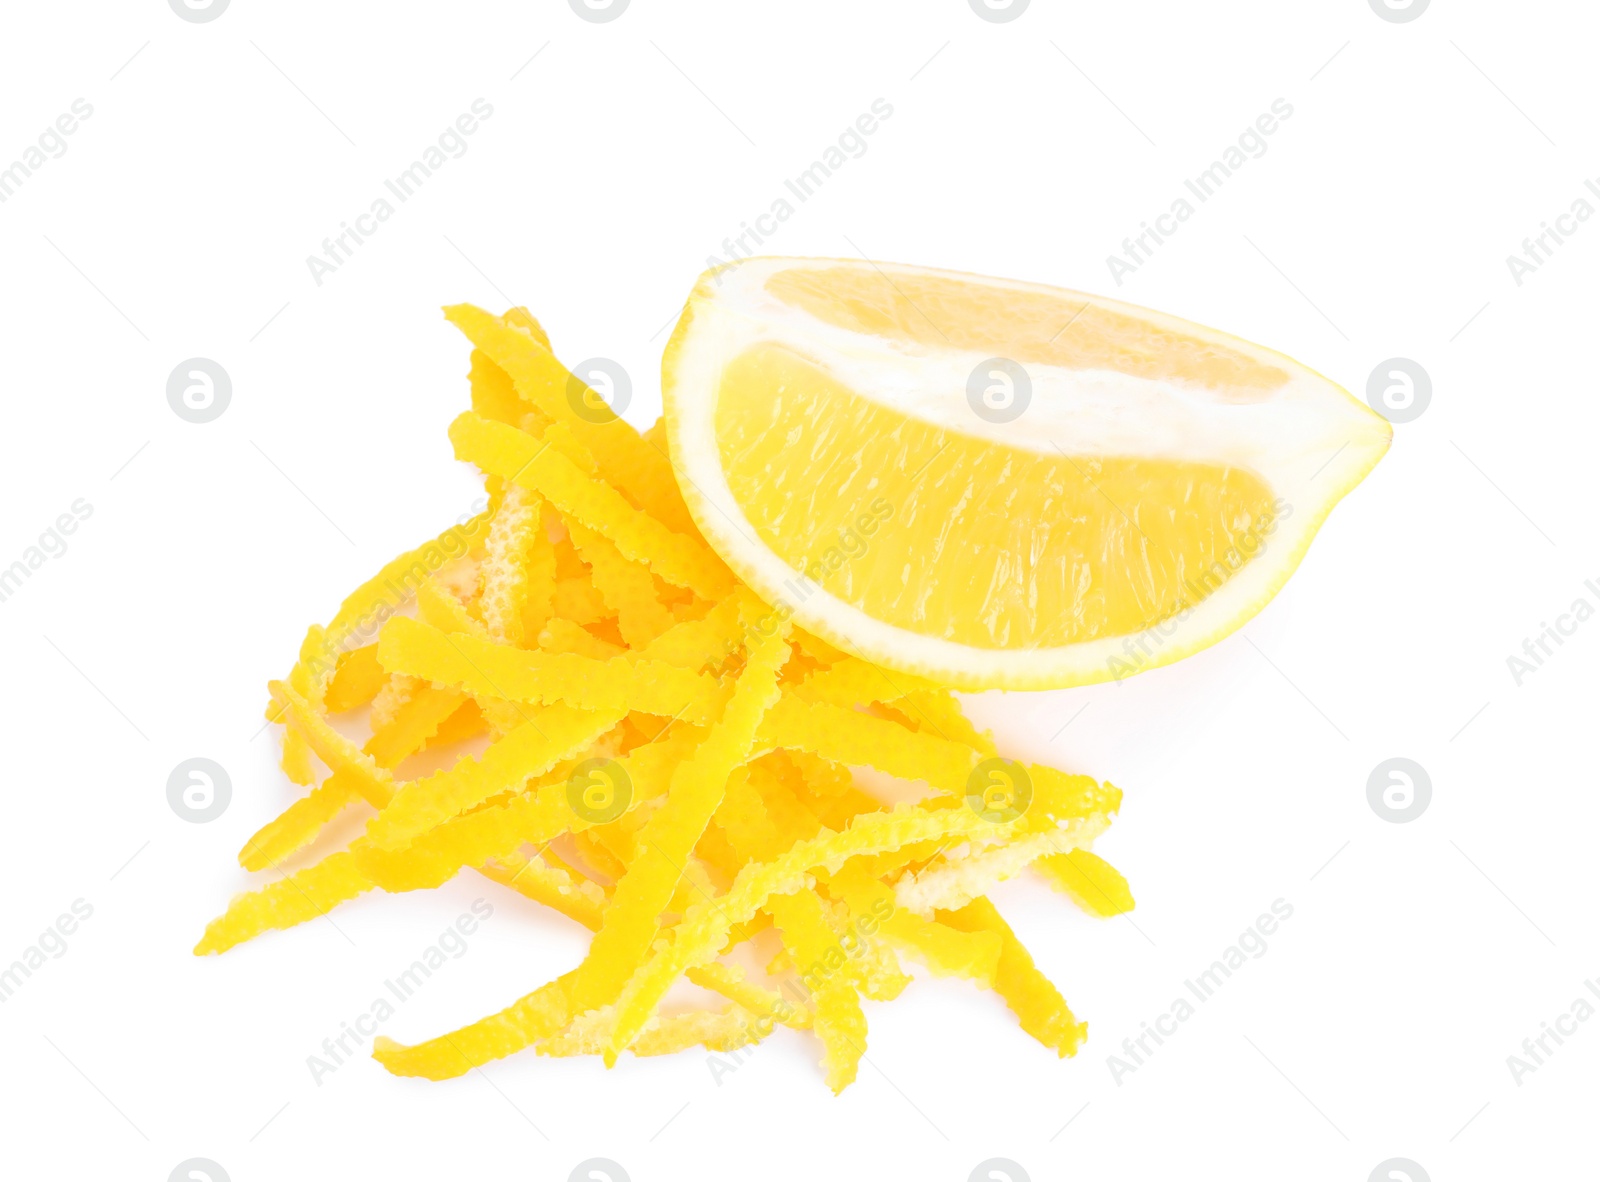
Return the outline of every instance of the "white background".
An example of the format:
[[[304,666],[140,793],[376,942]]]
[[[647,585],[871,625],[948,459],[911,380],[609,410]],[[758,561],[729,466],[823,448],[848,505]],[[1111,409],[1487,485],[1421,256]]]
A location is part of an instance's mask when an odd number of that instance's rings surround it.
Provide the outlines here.
[[[9,963],[79,897],[94,914],[0,1009],[5,1175],[163,1180],[181,1159],[212,1158],[234,1179],[555,1178],[597,1155],[649,1179],[908,1177],[962,1181],[981,1159],[1012,1158],[1034,1179],[1365,1179],[1382,1159],[1411,1157],[1435,1180],[1576,1176],[1592,1158],[1600,1023],[1591,1021],[1518,1086],[1505,1061],[1598,977],[1594,707],[1600,623],[1589,622],[1519,688],[1505,660],[1600,577],[1592,491],[1596,220],[1518,287],[1504,260],[1599,177],[1591,6],[1439,0],[1414,23],[1386,23],[1363,1],[1105,4],[1038,1],[1013,24],[986,24],[961,0],[634,3],[614,24],[586,24],[561,0],[454,3],[234,3],[214,23],[186,24],[163,1],[8,5],[0,51],[0,167],[81,97],[95,113],[0,209],[0,324],[5,346],[0,565],[10,564],[78,497],[94,513],[0,610],[1,709],[12,755],[0,832],[0,962]],[[495,914],[383,1032],[411,1042],[486,1014],[577,963],[583,932],[469,875],[432,894],[368,898],[318,922],[203,960],[188,949],[247,877],[233,862],[242,840],[293,798],[261,721],[265,681],[286,671],[304,629],[383,562],[468,510],[478,487],[443,435],[466,398],[467,347],[438,315],[443,302],[526,303],[567,360],[611,355],[635,377],[634,421],[653,420],[664,333],[705,261],[880,96],[895,114],[768,245],[770,252],[890,258],[1113,293],[1271,344],[1360,394],[1378,361],[1406,355],[1432,375],[1433,403],[1328,523],[1290,587],[1244,631],[1201,655],[1118,686],[977,700],[1010,751],[1111,779],[1127,791],[1123,815],[1098,848],[1130,877],[1140,906],[1130,919],[1095,923],[1028,881],[995,897],[1091,1031],[1077,1059],[1060,1061],[1024,1036],[997,1000],[960,983],[919,981],[894,1005],[872,1006],[868,1064],[839,1099],[823,1087],[813,1044],[780,1034],[718,1085],[702,1052],[617,1066],[519,1056],[444,1085],[391,1078],[362,1054],[316,1086],[305,1062],[479,896]],[[1118,289],[1104,261],[1280,96],[1295,112],[1247,167]],[[480,96],[495,112],[451,162],[320,287],[304,261]],[[1105,1060],[1280,896],[1295,915],[1156,1055],[1116,1084]],[[200,754],[230,769],[233,804],[212,824],[186,824],[166,804],[167,772]],[[227,413],[197,427],[168,409],[166,375],[197,354],[222,363],[235,385]],[[1395,754],[1426,766],[1435,796],[1417,822],[1387,824],[1366,803],[1367,774]]]

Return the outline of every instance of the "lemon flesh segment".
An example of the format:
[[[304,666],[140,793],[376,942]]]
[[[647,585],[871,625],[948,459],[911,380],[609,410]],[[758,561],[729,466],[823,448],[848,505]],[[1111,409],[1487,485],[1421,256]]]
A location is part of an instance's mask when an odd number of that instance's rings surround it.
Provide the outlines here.
[[[810,581],[874,618],[921,635],[992,649],[1059,646],[1137,631],[1163,621],[1232,575],[1227,559],[1274,526],[1273,492],[1257,477],[1241,469],[1199,462],[1046,454],[993,444],[923,423],[861,397],[788,348],[761,343],[734,358],[724,370],[716,407],[717,441],[729,487],[763,542]]]
[[[1264,606],[1291,575],[1330,510],[1385,454],[1391,426],[1335,384],[1278,353],[1174,317],[1101,297],[1024,283],[863,260],[749,259],[701,276],[663,357],[663,390],[674,468],[695,523],[726,563],[767,600],[786,609],[801,628],[876,664],[968,690],[1052,688],[1115,679],[1177,660],[1230,634]],[[1020,398],[998,405],[988,399],[997,367],[1021,367]]]

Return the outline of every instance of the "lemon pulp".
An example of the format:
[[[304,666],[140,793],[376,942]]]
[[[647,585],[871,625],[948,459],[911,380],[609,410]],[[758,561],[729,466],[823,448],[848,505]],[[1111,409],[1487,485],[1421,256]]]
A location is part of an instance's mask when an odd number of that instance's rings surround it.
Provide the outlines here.
[[[986,649],[1046,648],[1138,632],[1160,623],[1214,593],[1258,552],[1275,526],[1274,494],[1257,475],[1236,466],[1179,460],[1043,454],[951,432],[871,401],[787,347],[762,342],[744,350],[725,366],[717,392],[713,427],[729,489],[766,546],[813,582],[876,619],[921,635]],[[1194,339],[1203,353],[1184,346],[1136,353],[1144,365],[1225,365],[1233,382],[1261,390],[1280,370]],[[871,307],[842,300],[835,284],[827,304],[839,316],[869,316]]]

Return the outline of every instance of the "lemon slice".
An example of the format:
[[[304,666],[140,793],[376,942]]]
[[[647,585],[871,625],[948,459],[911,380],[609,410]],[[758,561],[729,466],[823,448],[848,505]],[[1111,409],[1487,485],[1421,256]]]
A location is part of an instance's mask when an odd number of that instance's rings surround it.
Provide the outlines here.
[[[694,521],[731,568],[803,627],[868,660],[960,688],[1051,688],[1115,679],[1179,659],[1238,629],[1283,586],[1333,505],[1377,463],[1391,442],[1390,424],[1326,379],[1279,354],[1171,316],[1070,290],[914,267],[844,260],[757,258],[705,273],[692,293],[663,357],[663,388],[673,463]]]

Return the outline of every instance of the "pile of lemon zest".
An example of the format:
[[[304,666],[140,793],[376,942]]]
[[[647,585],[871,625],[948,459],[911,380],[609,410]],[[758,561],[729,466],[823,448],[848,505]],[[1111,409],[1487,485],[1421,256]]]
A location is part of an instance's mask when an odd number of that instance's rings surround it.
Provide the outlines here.
[[[732,576],[689,518],[668,462],[663,422],[641,436],[556,362],[542,328],[524,308],[496,317],[464,305],[445,312],[472,340],[472,410],[450,426],[457,455],[485,471],[488,509],[391,562],[344,600],[331,622],[308,629],[289,676],[273,684],[269,719],[285,722],[283,767],[298,783],[314,783],[317,760],[331,773],[248,841],[239,859],[249,869],[274,869],[358,799],[379,811],[346,850],[234,900],[208,927],[196,953],[219,952],[264,931],[295,926],[371,889],[399,892],[437,887],[468,867],[595,932],[583,964],[494,1015],[412,1048],[378,1037],[373,1054],[392,1073],[444,1079],[527,1046],[544,1055],[638,1055],[747,1046],[781,1024],[818,1033],[827,1083],[836,1093],[855,1079],[867,1036],[862,998],[893,999],[909,984],[896,954],[998,989],[1029,1032],[1064,1056],[1077,1050],[1085,1031],[983,894],[1031,865],[1091,914],[1116,915],[1133,906],[1125,879],[1086,849],[1118,809],[1120,791],[1081,776],[1030,765],[1031,799],[1015,821],[986,820],[967,801],[972,770],[997,747],[939,684],[876,666],[796,628]],[[799,1006],[717,958],[772,925],[782,944],[768,971],[789,974]],[[587,815],[567,782],[603,759],[631,790],[621,814]],[[920,805],[889,808],[856,787],[849,766],[866,766],[937,790]],[[460,742],[489,729],[490,746],[426,777],[402,782],[390,770],[415,753]],[[680,976],[732,1002],[724,1011],[659,1014],[661,999]],[[362,751],[326,718],[370,701],[372,734]]]

